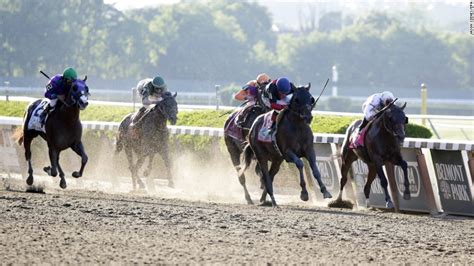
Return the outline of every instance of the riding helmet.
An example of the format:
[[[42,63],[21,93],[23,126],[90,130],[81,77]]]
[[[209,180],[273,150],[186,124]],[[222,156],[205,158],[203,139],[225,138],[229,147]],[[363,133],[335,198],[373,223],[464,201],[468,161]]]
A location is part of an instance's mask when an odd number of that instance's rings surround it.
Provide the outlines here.
[[[394,96],[390,91],[384,91],[383,93],[382,91],[381,97],[384,102],[389,102],[393,101],[395,97]]]
[[[63,77],[66,79],[73,80],[77,79],[77,73],[73,68],[70,67],[66,68],[63,72]]]
[[[265,84],[269,82],[271,80],[269,76],[265,73],[262,73],[257,76],[256,80],[258,84]]]
[[[152,81],[153,86],[158,89],[166,89],[166,87],[167,87],[163,78],[159,76],[156,76]]]
[[[277,89],[280,93],[287,94],[291,91],[291,87],[290,83],[288,79],[284,77],[280,78],[279,78],[276,83]]]

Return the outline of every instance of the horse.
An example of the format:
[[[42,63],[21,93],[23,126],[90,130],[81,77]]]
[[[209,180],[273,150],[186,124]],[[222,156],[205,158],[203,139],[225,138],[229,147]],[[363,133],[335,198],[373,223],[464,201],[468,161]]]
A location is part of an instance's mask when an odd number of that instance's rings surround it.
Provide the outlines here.
[[[28,162],[28,176],[26,182],[29,186],[33,184],[33,170],[31,160],[31,143],[34,138],[41,136],[47,143],[51,165],[43,168],[46,173],[51,176],[56,177],[59,170],[60,186],[64,190],[67,186],[64,173],[59,163],[60,152],[68,148],[70,148],[81,157],[81,165],[80,170],[72,173],[73,177],[78,178],[82,176],[88,157],[85,152],[81,139],[82,135],[82,125],[80,119],[80,111],[85,109],[88,105],[89,89],[86,84],[87,76],[82,80],[78,79],[73,82],[72,86],[66,94],[64,102],[58,101],[55,109],[51,111],[46,120],[44,126],[44,132],[41,128],[32,129],[28,127],[29,123],[33,116],[38,117],[38,112],[43,109],[38,105],[44,105],[46,101],[39,99],[28,105],[25,114],[23,129],[18,137],[17,142],[19,145],[24,144],[26,161]]]
[[[383,170],[382,166],[389,162],[402,168],[404,177],[404,188],[403,199],[408,200],[411,198],[409,188],[409,182],[407,174],[407,163],[402,157],[400,147],[404,140],[405,136],[405,129],[408,119],[405,115],[404,110],[406,103],[400,107],[394,104],[396,99],[389,104],[376,114],[376,118],[366,126],[366,131],[364,139],[365,146],[354,148],[350,147],[350,139],[352,134],[359,126],[362,120],[356,120],[347,128],[345,138],[343,142],[341,154],[342,160],[341,170],[340,191],[335,203],[342,202],[342,197],[343,189],[347,181],[347,175],[352,163],[356,160],[360,159],[367,164],[369,170],[367,180],[364,189],[364,193],[367,200],[366,203],[368,206],[371,185],[377,174],[380,179],[381,185],[384,191],[386,204],[387,209],[393,209],[394,206],[387,189],[388,182]]]
[[[299,158],[306,158],[309,163],[314,177],[317,181],[324,198],[331,198],[332,196],[327,190],[321,179],[321,175],[316,164],[316,156],[313,145],[313,133],[309,125],[312,120],[312,114],[311,112],[315,105],[316,101],[309,91],[311,85],[309,83],[307,86],[295,87],[292,98],[287,108],[280,112],[276,127],[277,129],[275,138],[277,148],[271,143],[262,142],[258,140],[258,134],[264,123],[265,115],[261,115],[256,119],[251,128],[248,137],[249,144],[245,146],[243,153],[244,157],[244,163],[241,170],[241,174],[247,169],[250,164],[252,158],[254,155],[262,175],[265,187],[260,200],[263,205],[267,194],[270,196],[273,208],[277,206],[273,193],[273,180],[278,171],[283,160],[294,163],[297,167],[299,171],[300,183],[302,190],[300,196],[301,200],[306,201],[309,199],[303,172],[304,162]],[[269,170],[268,164],[269,160],[272,164]]]
[[[235,123],[237,117],[243,110],[239,109],[234,111],[228,118],[225,122],[224,127],[224,140],[228,151],[235,169],[239,173],[241,166],[241,155],[246,144],[245,140],[253,123],[258,116],[268,111],[270,109],[264,105],[261,100],[261,94],[259,93],[260,89],[257,89],[257,99],[255,103],[249,106],[243,108],[249,108],[244,120],[238,125],[232,125],[229,123]],[[246,186],[246,178],[244,173],[238,175],[238,179],[244,190],[246,200],[248,204],[253,204],[253,202]],[[237,130],[240,136],[234,136],[228,129],[233,126]]]
[[[148,107],[142,117],[135,124],[139,137],[134,134],[129,128],[131,122],[135,113],[131,113],[125,116],[121,122],[116,137],[116,148],[115,153],[119,154],[124,148],[132,176],[133,190],[137,190],[137,182],[140,189],[145,189],[144,184],[138,176],[138,172],[147,157],[149,158],[149,163],[147,168],[143,174],[146,178],[151,173],[154,157],[156,153],[160,154],[164,162],[166,169],[165,169],[170,187],[174,186],[171,176],[171,162],[169,157],[168,144],[168,140],[169,134],[167,128],[167,120],[174,126],[177,121],[178,108],[176,98],[177,93],[165,92],[162,96],[163,99],[159,102]],[[134,152],[138,158],[135,163],[133,157]]]

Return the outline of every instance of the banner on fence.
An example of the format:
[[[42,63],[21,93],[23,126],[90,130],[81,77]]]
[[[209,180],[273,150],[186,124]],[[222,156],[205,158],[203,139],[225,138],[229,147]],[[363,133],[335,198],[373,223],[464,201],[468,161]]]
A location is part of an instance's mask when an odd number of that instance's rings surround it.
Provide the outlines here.
[[[314,145],[316,156],[316,163],[320,173],[323,184],[325,185],[327,189],[333,196],[338,194],[340,189],[340,183],[339,185],[340,175],[340,169],[338,165],[337,158],[332,154],[335,154],[335,145],[327,143],[318,143]],[[321,192],[320,193],[320,188],[312,174],[307,172],[307,177],[312,179],[314,191],[318,201],[323,201],[323,196]]]
[[[0,169],[4,170],[8,175],[12,172],[20,172],[20,168],[19,157],[18,155],[12,139],[12,130],[11,126],[0,126]]]
[[[444,212],[452,214],[458,214],[474,216],[474,205],[472,195],[471,187],[468,179],[467,172],[462,156],[461,151],[453,151],[431,150],[431,154],[436,177],[441,202]]]
[[[407,161],[408,166],[407,171],[411,200],[403,200],[404,182],[404,176],[402,168],[398,166],[394,166],[394,175],[397,186],[396,190],[398,194],[399,208],[403,210],[430,212],[429,208],[427,204],[426,189],[423,185],[419,167],[416,156],[416,149],[411,149],[401,148],[402,157]],[[356,160],[353,164],[351,169],[356,189],[357,200],[359,204],[365,205],[365,196],[363,191],[367,178],[368,172],[368,168],[366,164],[360,160]],[[371,186],[371,190],[369,198],[370,202],[369,206],[380,208],[386,208],[385,194],[380,182],[378,175],[377,175]],[[393,202],[395,197],[391,195]],[[387,181],[388,180],[388,176],[386,172]],[[390,192],[390,186],[388,186]]]

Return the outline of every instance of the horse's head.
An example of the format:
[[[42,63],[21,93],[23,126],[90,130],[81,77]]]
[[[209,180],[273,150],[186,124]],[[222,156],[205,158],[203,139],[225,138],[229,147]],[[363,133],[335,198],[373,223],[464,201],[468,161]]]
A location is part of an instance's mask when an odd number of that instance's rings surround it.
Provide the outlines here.
[[[158,108],[162,113],[167,120],[173,125],[175,125],[177,121],[178,108],[176,100],[177,93],[172,94],[171,92],[166,92],[162,95],[163,99],[159,104],[157,104],[155,108]]]
[[[399,142],[403,142],[405,137],[405,132],[406,124],[408,123],[408,119],[403,111],[406,106],[406,102],[404,105],[400,107],[394,104],[388,109],[384,112],[383,117],[384,126],[388,132],[389,132],[395,137],[396,137]]]
[[[311,84],[307,84],[309,85],[297,87],[292,90],[294,90],[292,98],[289,106],[289,110],[294,113],[302,119],[303,119],[305,123],[309,124],[312,120],[312,110],[316,102],[314,98],[309,91]]]
[[[83,110],[87,107],[88,103],[89,89],[85,82],[87,79],[87,75],[83,80],[79,79],[74,80],[71,86],[68,97],[67,96],[66,101],[67,105],[72,106],[76,105],[78,106],[80,110]]]

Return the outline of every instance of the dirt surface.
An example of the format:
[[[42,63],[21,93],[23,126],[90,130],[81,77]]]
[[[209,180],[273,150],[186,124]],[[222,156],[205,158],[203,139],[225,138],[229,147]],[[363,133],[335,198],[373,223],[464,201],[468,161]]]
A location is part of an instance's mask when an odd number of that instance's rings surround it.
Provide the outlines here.
[[[267,207],[193,201],[123,193],[112,194],[82,190],[49,190],[44,193],[27,193],[9,186],[2,186],[0,190],[0,258],[1,264],[20,263],[74,263],[188,263],[338,263],[451,263],[474,264],[474,218],[450,216],[436,218],[423,214],[401,214],[372,210],[349,210],[315,207],[310,204],[283,204],[279,210]]]

